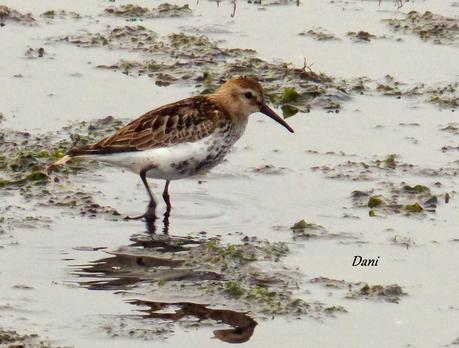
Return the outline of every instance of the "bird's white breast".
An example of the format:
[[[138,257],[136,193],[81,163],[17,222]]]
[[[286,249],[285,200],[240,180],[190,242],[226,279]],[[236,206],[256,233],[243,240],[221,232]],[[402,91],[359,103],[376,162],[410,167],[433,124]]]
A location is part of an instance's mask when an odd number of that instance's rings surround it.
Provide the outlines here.
[[[227,137],[215,132],[209,136],[194,142],[181,143],[165,147],[151,149],[142,151],[138,151],[91,156],[89,158],[127,168],[136,173],[140,173],[141,170],[147,169],[147,176],[152,178],[172,180],[188,177],[209,169],[221,162],[230,148],[242,133],[236,134],[230,132]]]

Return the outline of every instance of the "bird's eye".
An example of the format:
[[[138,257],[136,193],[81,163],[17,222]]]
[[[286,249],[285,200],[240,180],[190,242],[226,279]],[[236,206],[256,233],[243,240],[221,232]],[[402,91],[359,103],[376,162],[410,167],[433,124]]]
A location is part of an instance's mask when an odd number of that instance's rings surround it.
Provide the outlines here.
[[[252,92],[248,91],[249,92],[245,92],[245,94],[244,94],[247,99],[251,99],[253,96]]]

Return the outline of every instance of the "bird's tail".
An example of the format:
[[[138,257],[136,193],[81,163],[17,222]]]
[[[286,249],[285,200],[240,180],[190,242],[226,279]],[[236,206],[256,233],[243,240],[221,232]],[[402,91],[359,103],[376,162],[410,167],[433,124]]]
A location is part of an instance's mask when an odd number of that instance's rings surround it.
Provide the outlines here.
[[[68,155],[66,155],[64,156],[58,160],[50,164],[46,167],[46,173],[49,174],[55,169],[61,166],[65,165],[65,163],[72,159],[72,156]]]

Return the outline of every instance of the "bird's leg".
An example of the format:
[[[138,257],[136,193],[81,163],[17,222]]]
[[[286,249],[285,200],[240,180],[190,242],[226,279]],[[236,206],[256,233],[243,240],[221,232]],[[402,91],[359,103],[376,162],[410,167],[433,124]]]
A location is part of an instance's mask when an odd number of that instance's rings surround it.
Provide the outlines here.
[[[154,234],[156,233],[156,229],[155,220],[153,219],[146,219],[145,223],[146,223],[147,232],[150,234]]]
[[[172,206],[170,202],[170,196],[168,192],[169,184],[170,184],[170,180],[166,180],[166,182],[163,193],[162,195],[167,208],[164,214],[163,224],[164,224],[163,232],[168,235],[169,225],[169,219]]]
[[[171,212],[170,211],[172,207],[171,203],[170,202],[170,196],[168,192],[169,184],[170,184],[170,180],[166,180],[166,182],[162,196],[167,207],[167,211]]]
[[[169,220],[170,214],[170,210],[166,210],[165,214],[164,212],[163,225],[163,233],[166,235],[168,235],[169,231],[169,224],[170,226]]]
[[[142,169],[140,172],[140,176],[149,196],[150,200],[149,204],[148,204],[146,212],[142,215],[135,217],[127,217],[125,218],[129,220],[138,219],[144,218],[148,220],[154,220],[157,218],[155,213],[156,207],[156,202],[149,186],[146,177],[146,173],[148,169],[146,168],[147,169]]]

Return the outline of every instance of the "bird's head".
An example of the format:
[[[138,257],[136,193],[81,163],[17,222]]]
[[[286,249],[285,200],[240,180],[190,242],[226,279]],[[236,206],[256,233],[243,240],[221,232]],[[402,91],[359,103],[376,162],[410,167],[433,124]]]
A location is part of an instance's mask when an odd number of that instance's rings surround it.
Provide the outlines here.
[[[249,115],[257,112],[261,112],[279,123],[293,133],[293,129],[278,115],[270,108],[266,105],[264,95],[263,89],[259,82],[252,78],[246,77],[239,77],[227,81],[212,95],[224,108],[236,122],[246,122]]]

